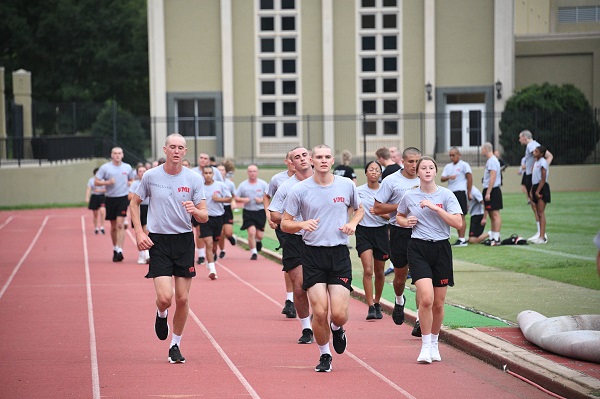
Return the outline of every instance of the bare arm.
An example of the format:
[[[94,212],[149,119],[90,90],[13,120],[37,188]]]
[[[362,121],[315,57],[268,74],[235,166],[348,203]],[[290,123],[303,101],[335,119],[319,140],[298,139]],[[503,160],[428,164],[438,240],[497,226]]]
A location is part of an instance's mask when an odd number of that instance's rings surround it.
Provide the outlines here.
[[[281,230],[287,233],[294,234],[300,231],[300,230],[313,231],[318,227],[319,219],[312,219],[304,221],[295,221],[293,216],[286,212],[284,212],[280,227],[281,227]]]
[[[373,209],[375,214],[378,215],[388,215],[396,211],[397,209],[397,204],[392,204],[382,203],[376,200],[375,200]]]
[[[134,193],[130,193],[131,195],[130,203],[129,207],[131,220],[134,227],[136,239],[138,250],[142,251],[148,249],[154,245],[152,241],[144,231],[141,224],[140,213],[140,205],[142,201],[138,195]]]
[[[548,164],[549,167],[553,159],[553,155],[550,151],[546,150],[545,158]]]
[[[472,190],[473,182],[472,173],[468,173],[466,174],[467,184],[467,194],[468,200],[471,200],[472,198],[471,192]]]

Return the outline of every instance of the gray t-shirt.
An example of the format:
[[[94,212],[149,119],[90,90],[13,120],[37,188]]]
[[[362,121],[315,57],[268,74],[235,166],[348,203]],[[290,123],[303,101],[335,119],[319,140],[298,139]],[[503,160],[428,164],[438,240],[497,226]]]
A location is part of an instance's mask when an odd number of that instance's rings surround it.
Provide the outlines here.
[[[407,191],[398,206],[398,212],[407,216],[417,216],[417,223],[413,228],[411,237],[424,240],[440,241],[449,239],[450,235],[450,227],[437,213],[426,207],[422,209],[419,203],[426,199],[445,210],[451,214],[462,214],[462,210],[454,193],[445,187],[437,186],[437,190],[433,193],[424,193],[419,187]]]
[[[364,184],[357,187],[358,194],[364,210],[364,215],[363,219],[359,223],[360,225],[366,227],[378,227],[387,224],[389,221],[378,215],[372,214],[369,209],[374,206],[374,200],[376,193],[377,195],[378,190],[374,190],[368,187],[368,184]]]
[[[248,198],[251,200],[249,202],[244,204],[244,209],[250,211],[255,211],[264,210],[263,203],[257,203],[255,198],[263,198],[268,185],[265,181],[261,179],[257,179],[256,183],[250,183],[248,179],[246,179],[239,185],[236,191],[236,196],[244,198]]]
[[[224,180],[222,175],[218,168],[214,166],[212,166],[213,172],[213,180],[223,182]],[[200,174],[203,178],[203,174],[202,171],[199,166],[197,166],[190,169],[195,172]]]
[[[224,183],[231,194],[231,196],[233,196],[236,190],[235,184],[232,180],[228,179],[225,179]],[[222,204],[226,207],[231,207],[231,203],[224,203]]]
[[[178,234],[192,231],[191,217],[182,204],[183,201],[192,201],[196,205],[205,199],[203,181],[200,175],[184,167],[178,175],[171,175],[165,172],[162,164],[145,172],[136,193],[143,200],[149,198],[148,222],[147,227],[149,232],[160,234]]]
[[[547,161],[545,158],[539,158],[541,159],[535,161],[532,174],[532,184],[538,184],[541,182],[542,176],[542,169],[546,169],[546,184],[548,181],[549,173],[549,169]]]
[[[218,197],[224,198],[225,197],[230,197],[233,195],[231,193],[224,183],[219,181],[214,181],[211,185],[204,184],[204,191],[206,199],[206,203],[208,215],[212,217],[219,216],[224,214],[224,204],[226,203],[214,201],[212,197],[216,193]]]
[[[139,186],[141,182],[141,180],[135,179],[129,187],[129,192],[132,193],[136,193],[137,189]],[[141,205],[147,205],[149,204],[149,200],[150,199],[146,198],[141,202]]]
[[[482,215],[484,214],[483,196],[479,189],[478,190],[474,185],[471,190],[471,194],[472,198],[468,204],[468,211],[471,216]]]
[[[406,191],[420,184],[419,178],[409,179],[403,176],[401,170],[399,170],[383,179],[379,190],[375,196],[375,200],[384,204],[393,204],[395,205],[399,204]],[[396,221],[396,213],[391,211],[390,215],[389,224],[399,227]]]
[[[304,220],[319,219],[318,226],[315,231],[304,231],[303,238],[306,245],[315,246],[331,247],[341,245],[346,245],[349,237],[339,229],[348,222],[348,208],[357,209],[360,205],[360,199],[355,185],[352,180],[334,175],[334,180],[331,185],[324,187],[317,184],[312,177],[294,185],[285,202],[285,211],[293,217],[300,217]]]
[[[123,163],[117,166],[112,161],[102,165],[97,172],[95,176],[100,180],[108,180],[114,177],[115,183],[111,185],[106,185],[106,190],[105,197],[123,197],[128,195],[129,189],[129,180],[135,179],[135,173],[129,164]]]
[[[540,145],[536,140],[532,140],[531,142],[527,144],[525,151],[525,171],[526,175],[531,175],[533,170],[533,166],[535,162],[535,158],[533,156],[533,151]]]
[[[502,175],[501,177],[501,167],[499,162],[496,156],[491,156],[487,161],[485,167],[483,179],[483,185],[482,183],[483,189],[488,188],[490,180],[490,171],[496,171],[496,176],[493,188],[501,186]]]
[[[473,174],[470,166],[466,161],[460,160],[455,164],[452,162],[446,165],[442,173],[442,177],[456,175],[455,179],[450,179],[447,181],[448,185],[448,189],[454,192],[461,191],[467,192],[467,174]]]
[[[285,208],[285,203],[290,191],[296,184],[300,182],[296,175],[292,175],[279,186],[268,208],[270,212],[271,211],[279,212],[283,215]],[[299,221],[303,220],[301,216],[296,216],[295,220]],[[299,235],[303,234],[304,230],[301,230],[295,234]]]
[[[268,187],[266,191],[266,195],[271,198],[273,198],[281,184],[290,178],[290,177],[287,170],[285,170],[274,175],[271,179],[268,185]]]

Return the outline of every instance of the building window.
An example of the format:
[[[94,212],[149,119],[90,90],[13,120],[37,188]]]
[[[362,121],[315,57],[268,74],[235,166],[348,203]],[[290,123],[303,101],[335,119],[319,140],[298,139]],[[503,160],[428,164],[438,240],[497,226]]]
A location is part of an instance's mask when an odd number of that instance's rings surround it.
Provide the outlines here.
[[[216,104],[214,99],[180,99],[176,101],[176,116],[178,132],[184,136],[203,137],[216,137],[216,127],[215,118]]]
[[[558,7],[558,23],[579,23],[600,22],[600,6],[578,6],[574,7]]]
[[[299,29],[301,25],[300,20],[300,2],[295,0],[255,0],[256,20],[256,47],[258,55],[257,62],[257,77],[258,83],[256,111],[259,115],[258,122],[259,126],[258,130],[262,137],[278,138],[287,137],[297,137],[301,130],[299,126],[300,120],[294,120],[299,116],[301,111],[300,107],[301,103],[298,90],[300,86],[300,38]]]
[[[356,19],[358,40],[357,50],[358,64],[358,106],[363,114],[370,115],[362,124],[362,130],[361,134],[381,137],[400,134],[400,126],[397,120],[391,120],[392,115],[397,115],[401,108],[400,95],[400,52],[398,45],[401,30],[400,23],[400,9],[396,0],[356,0],[358,14]]]

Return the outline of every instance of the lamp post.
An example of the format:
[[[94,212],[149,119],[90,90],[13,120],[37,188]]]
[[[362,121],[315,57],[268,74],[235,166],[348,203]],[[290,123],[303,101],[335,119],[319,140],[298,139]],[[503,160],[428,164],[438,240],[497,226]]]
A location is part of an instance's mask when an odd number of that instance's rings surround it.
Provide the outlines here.
[[[499,79],[495,84],[496,94],[497,92],[497,98],[498,100],[502,99],[502,83]]]

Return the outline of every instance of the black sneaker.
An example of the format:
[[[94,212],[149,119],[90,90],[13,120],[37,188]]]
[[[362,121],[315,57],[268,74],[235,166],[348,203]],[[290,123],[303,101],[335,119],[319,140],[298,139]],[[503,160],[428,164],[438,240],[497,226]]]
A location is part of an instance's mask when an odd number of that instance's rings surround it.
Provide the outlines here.
[[[99,229],[95,229],[95,235],[98,235],[99,233]]]
[[[488,238],[481,242],[481,244],[488,246],[489,246],[492,240]]]
[[[249,259],[252,260],[257,260],[257,254],[252,254],[251,258]]]
[[[400,305],[396,303],[395,304],[394,309],[392,315],[393,320],[395,324],[400,325],[404,323],[405,316],[404,315],[404,305]],[[406,303],[406,299],[403,295],[404,303],[405,305]]]
[[[101,228],[100,231],[102,235],[105,235],[105,231],[104,228]]]
[[[226,253],[224,253],[226,252],[222,250],[221,252],[220,250],[219,257],[220,259],[224,258]]]
[[[181,354],[180,350],[177,344],[174,344],[169,350],[169,355],[168,359],[169,363],[173,364],[178,363],[185,363],[185,359]]]
[[[374,303],[374,305],[373,305],[375,309],[376,319],[382,319],[383,317],[383,315],[381,311],[381,307],[379,303]]]
[[[124,256],[123,256],[122,252],[113,251],[113,262],[120,262],[124,260]]]
[[[260,241],[256,241],[256,248],[258,252],[259,250],[259,253],[262,249],[262,242]]]
[[[344,327],[340,327],[337,331],[332,330],[333,342],[333,346],[336,352],[336,353],[341,354],[345,351],[347,343],[347,339],[345,333]]]
[[[368,313],[366,317],[366,320],[373,320],[377,318],[377,317],[374,305],[370,305],[368,309]]]
[[[159,317],[158,313],[157,311],[155,322],[155,332],[157,336],[160,340],[166,340],[169,334],[169,332],[168,317],[163,318]]]
[[[286,315],[287,318],[295,318],[296,316],[296,312],[294,304],[291,300],[286,300],[284,308],[283,308],[281,313]]]
[[[454,246],[463,247],[468,246],[468,243],[466,241],[462,241],[458,239],[457,239],[455,243],[451,245]]]
[[[412,336],[417,337],[421,337],[422,335],[421,331],[420,322],[417,320],[415,323],[415,324],[411,333]]]
[[[306,328],[302,330],[302,335],[298,340],[298,344],[311,344],[313,341],[313,332],[310,328]]]
[[[203,264],[205,261],[205,257],[201,256],[199,258],[198,256],[197,263],[198,264]]]
[[[231,245],[234,246],[236,245],[236,238],[233,236],[229,237],[228,238],[228,239]]]
[[[332,360],[332,356],[329,354],[322,354],[320,357],[319,364],[316,366],[315,371],[318,372],[330,372],[332,369],[331,364]]]

